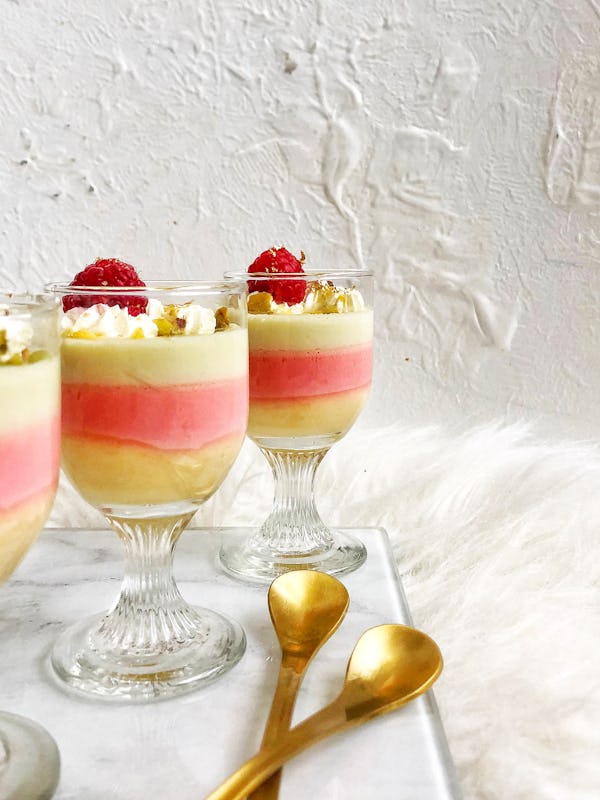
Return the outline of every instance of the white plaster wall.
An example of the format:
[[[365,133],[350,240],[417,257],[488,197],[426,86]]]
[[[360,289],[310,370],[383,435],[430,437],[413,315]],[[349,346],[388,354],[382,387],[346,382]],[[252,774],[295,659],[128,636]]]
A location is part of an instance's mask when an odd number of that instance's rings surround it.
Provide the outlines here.
[[[600,289],[600,0],[189,0],[0,0],[0,282],[18,288],[69,276],[98,255],[115,255],[138,265],[145,277],[218,277],[225,267],[242,267],[273,242],[305,250],[312,266],[369,265],[377,271],[379,363],[375,390],[366,422],[415,422],[540,413],[592,435],[600,430],[599,324],[597,310]]]

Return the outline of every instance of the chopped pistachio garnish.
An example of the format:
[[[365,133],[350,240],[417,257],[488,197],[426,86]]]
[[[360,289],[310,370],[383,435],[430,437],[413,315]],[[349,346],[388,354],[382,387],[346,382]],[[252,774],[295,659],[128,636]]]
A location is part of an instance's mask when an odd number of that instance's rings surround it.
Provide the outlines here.
[[[302,314],[336,314],[359,311],[365,308],[364,300],[359,290],[354,286],[347,288],[337,287],[331,280],[319,280],[307,283],[307,289],[303,302],[292,305],[274,302],[272,294],[265,292],[253,292],[248,297],[248,311],[252,314],[277,314],[281,313]]]
[[[50,357],[49,353],[44,350],[31,351],[25,348],[22,352],[13,354],[9,359],[0,361],[0,367],[5,366],[20,366],[29,364],[33,364],[46,359]]]
[[[153,321],[157,328],[157,332],[158,336],[170,336],[172,333],[172,325],[167,319],[161,318],[157,318],[153,320]]]
[[[43,360],[50,358],[50,353],[45,350],[39,350],[31,352],[29,356],[28,363],[36,363]]]
[[[221,307],[216,310],[215,314],[216,328],[217,331],[226,329],[230,324],[229,313],[229,309],[226,307]]]
[[[65,338],[86,339],[94,340],[102,337],[101,335],[96,333],[84,330],[80,330],[78,331],[67,331],[62,334]]]
[[[268,313],[271,311],[271,306],[273,298],[271,294],[267,292],[253,292],[248,297],[248,311],[253,314]]]

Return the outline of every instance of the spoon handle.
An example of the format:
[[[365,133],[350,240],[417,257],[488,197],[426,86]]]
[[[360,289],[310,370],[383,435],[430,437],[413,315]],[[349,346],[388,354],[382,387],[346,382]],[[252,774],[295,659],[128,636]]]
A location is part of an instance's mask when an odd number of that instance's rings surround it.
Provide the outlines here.
[[[261,744],[261,750],[275,746],[282,735],[286,734],[289,730],[296,698],[304,674],[302,669],[299,671],[283,659],[280,668],[276,687]],[[278,770],[255,791],[249,796],[248,800],[278,800],[281,777],[281,770]]]
[[[348,720],[346,716],[344,704],[339,698],[289,731],[281,743],[273,748],[263,750],[240,766],[228,779],[206,797],[205,800],[243,800],[288,760],[314,744],[344,729],[360,724],[365,719],[358,717]]]

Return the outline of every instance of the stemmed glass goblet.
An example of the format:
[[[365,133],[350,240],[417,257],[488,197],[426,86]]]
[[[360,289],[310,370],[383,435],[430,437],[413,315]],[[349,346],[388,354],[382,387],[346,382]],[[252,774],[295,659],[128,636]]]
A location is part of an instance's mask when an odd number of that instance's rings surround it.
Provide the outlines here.
[[[17,566],[43,526],[53,503],[58,479],[60,443],[60,372],[58,352],[58,305],[53,297],[0,294],[0,582],[6,580]],[[55,742],[45,730],[31,720],[0,711],[0,795],[8,800],[26,797],[30,800],[46,800],[53,795],[59,776],[59,755]]]
[[[367,555],[363,543],[347,532],[329,529],[318,513],[314,498],[315,471],[332,445],[342,438],[352,426],[366,402],[371,382],[372,364],[373,318],[372,306],[373,284],[371,272],[355,270],[324,272],[306,271],[295,273],[232,273],[227,275],[248,283],[248,314],[250,373],[250,408],[248,435],[259,447],[273,471],[275,486],[273,509],[258,531],[242,539],[224,543],[219,554],[224,571],[242,580],[259,583],[269,582],[281,573],[298,568],[316,569],[332,574],[343,574],[359,567]],[[302,300],[291,304],[277,299],[289,295],[289,286]]]
[[[63,300],[62,379],[62,461],[65,472],[82,497],[102,512],[125,546],[125,574],[119,598],[108,614],[81,621],[64,632],[54,646],[50,661],[57,676],[70,688],[104,698],[146,700],[180,694],[212,680],[237,663],[245,649],[245,634],[236,622],[211,610],[190,607],[180,594],[171,573],[175,544],[201,504],[216,491],[236,458],[245,433],[248,405],[247,334],[244,289],[232,281],[217,283],[155,282],[142,287],[85,287],[54,283],[51,288]]]

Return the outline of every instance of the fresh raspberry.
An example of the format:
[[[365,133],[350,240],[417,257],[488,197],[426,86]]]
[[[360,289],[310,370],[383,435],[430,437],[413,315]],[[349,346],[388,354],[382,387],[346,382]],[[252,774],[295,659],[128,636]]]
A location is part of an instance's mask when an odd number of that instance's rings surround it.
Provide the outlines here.
[[[124,262],[112,259],[99,259],[78,273],[69,285],[74,286],[101,287],[142,287],[146,285],[139,277],[134,267]],[[86,295],[66,295],[63,299],[63,309],[66,311],[74,307],[82,307],[86,308],[99,303],[110,305],[117,305],[128,309],[130,315],[135,316],[146,311],[148,299],[142,296],[127,296],[110,294],[102,295],[94,293]]]
[[[259,272],[276,274],[289,273],[304,273],[302,262],[283,247],[279,248],[272,247],[260,254],[248,268],[248,272],[253,273]],[[306,293],[306,281],[302,279],[288,279],[290,280],[258,281],[248,280],[248,288],[250,292],[259,291],[269,292],[277,303],[285,303],[292,305],[303,301]]]

